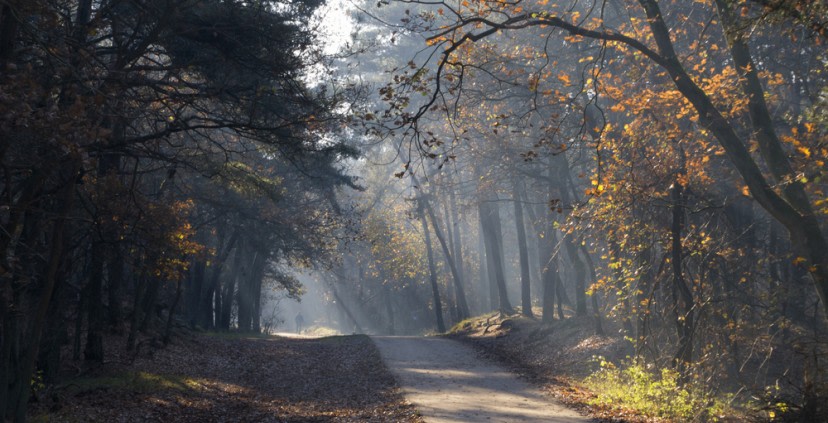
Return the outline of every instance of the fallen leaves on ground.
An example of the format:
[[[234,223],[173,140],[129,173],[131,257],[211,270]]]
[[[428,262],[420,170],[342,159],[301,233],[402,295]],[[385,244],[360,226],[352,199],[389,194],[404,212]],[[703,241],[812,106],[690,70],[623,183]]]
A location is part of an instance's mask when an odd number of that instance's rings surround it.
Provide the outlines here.
[[[47,396],[51,399],[33,406],[34,421],[167,422],[175,421],[218,422],[422,422],[412,406],[404,401],[391,375],[384,366],[372,341],[367,336],[344,336],[320,338],[228,338],[197,334],[181,338],[168,347],[137,359],[129,365],[113,362],[96,371],[94,375],[67,382]]]

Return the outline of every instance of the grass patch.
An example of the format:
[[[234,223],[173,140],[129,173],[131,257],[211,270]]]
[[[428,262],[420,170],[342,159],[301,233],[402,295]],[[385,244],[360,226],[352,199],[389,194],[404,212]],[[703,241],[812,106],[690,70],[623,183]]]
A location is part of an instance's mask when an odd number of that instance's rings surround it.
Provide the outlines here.
[[[76,394],[104,389],[136,393],[143,393],[156,392],[160,390],[174,390],[183,391],[199,389],[202,385],[197,379],[184,376],[148,373],[149,372],[125,372],[119,374],[96,377],[78,378],[64,385],[67,391]]]
[[[676,421],[698,421],[705,422],[722,420],[726,415],[732,415],[733,411],[729,405],[731,399],[713,393],[701,386],[690,383],[684,385],[680,383],[679,373],[674,370],[665,368],[657,372],[650,369],[640,361],[628,361],[617,367],[610,362],[599,358],[600,369],[587,377],[583,384],[597,396],[587,402],[592,405],[604,407],[616,407],[632,410],[640,414],[652,417],[658,417]]]

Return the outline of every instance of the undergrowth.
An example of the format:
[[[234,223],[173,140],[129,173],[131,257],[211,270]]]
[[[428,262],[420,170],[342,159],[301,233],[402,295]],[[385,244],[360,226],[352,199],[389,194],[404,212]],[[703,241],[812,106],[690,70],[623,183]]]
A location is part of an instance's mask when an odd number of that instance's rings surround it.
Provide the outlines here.
[[[600,368],[585,379],[584,383],[589,390],[595,393],[595,397],[589,401],[590,405],[605,407],[617,407],[632,410],[643,415],[684,422],[711,422],[720,421],[725,416],[734,414],[727,395],[717,395],[699,384],[689,383],[681,384],[679,372],[666,367],[656,372],[640,361],[628,360],[618,366],[598,356]]]

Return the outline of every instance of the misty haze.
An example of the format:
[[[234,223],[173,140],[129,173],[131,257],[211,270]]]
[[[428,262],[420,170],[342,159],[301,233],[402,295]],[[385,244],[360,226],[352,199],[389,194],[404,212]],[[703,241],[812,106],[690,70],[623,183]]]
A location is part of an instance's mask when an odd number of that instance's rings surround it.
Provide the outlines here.
[[[0,15],[0,422],[736,422],[828,422],[828,5],[825,0],[262,0],[2,0]]]

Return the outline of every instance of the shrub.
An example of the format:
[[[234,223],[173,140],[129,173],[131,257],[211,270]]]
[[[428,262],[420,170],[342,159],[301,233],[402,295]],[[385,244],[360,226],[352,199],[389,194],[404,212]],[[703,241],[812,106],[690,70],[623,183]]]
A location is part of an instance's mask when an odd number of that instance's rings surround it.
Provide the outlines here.
[[[681,384],[679,372],[665,367],[657,371],[650,370],[641,360],[628,360],[619,367],[601,357],[595,358],[600,367],[585,380],[586,387],[596,395],[589,401],[590,405],[625,408],[652,417],[657,417],[684,422],[691,421],[718,421],[729,410],[728,401],[694,383]]]

